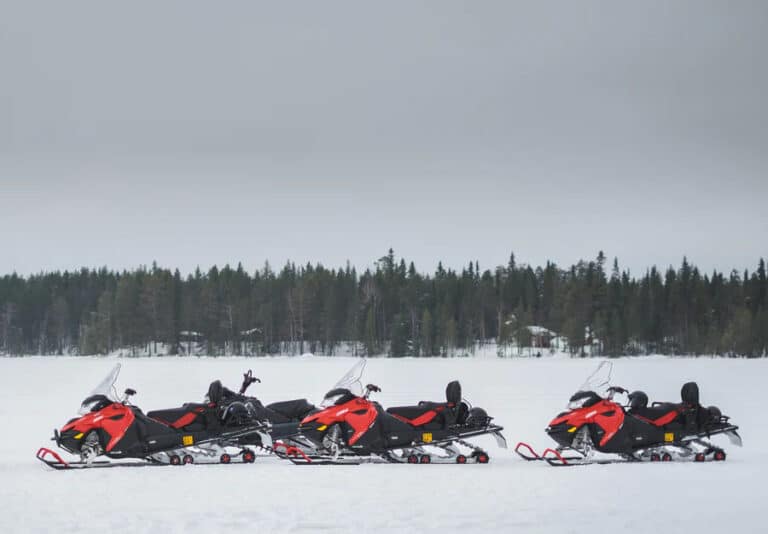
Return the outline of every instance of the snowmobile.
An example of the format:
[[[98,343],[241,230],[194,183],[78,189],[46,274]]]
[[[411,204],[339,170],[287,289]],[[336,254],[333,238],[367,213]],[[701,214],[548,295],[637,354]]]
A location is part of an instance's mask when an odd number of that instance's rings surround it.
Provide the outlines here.
[[[215,403],[185,405],[184,414],[169,423],[152,417],[152,412],[145,414],[128,400],[137,392],[129,388],[120,399],[114,386],[120,371],[119,363],[82,403],[77,417],[72,419],[59,430],[54,430],[53,439],[61,449],[78,456],[79,460],[67,461],[54,451],[45,447],[38,449],[37,458],[54,469],[150,465],[178,465],[196,463],[253,463],[256,453],[245,445],[269,438],[264,424],[254,419],[235,417],[229,412],[222,412]],[[130,462],[115,461],[129,458]]]
[[[538,455],[529,444],[520,442],[514,450],[526,460],[542,460],[554,466],[600,463],[688,460],[697,462],[726,460],[726,451],[707,440],[712,436],[723,434],[735,445],[741,446],[741,439],[734,424],[716,406],[706,407],[699,405],[699,386],[693,381],[682,386],[680,403],[656,402],[649,408],[647,395],[641,391],[630,392],[621,387],[609,386],[612,363],[603,362],[582,387],[570,398],[566,412],[561,413],[551,421],[546,429],[547,434],[557,442],[557,447],[548,449]],[[592,384],[607,387],[605,396],[597,395]],[[614,400],[617,395],[626,395],[630,402],[625,406]],[[607,379],[598,378],[607,374]]]
[[[361,359],[325,396],[318,412],[310,414],[301,421],[296,435],[290,436],[291,444],[275,443],[275,452],[297,464],[352,464],[386,462],[420,464],[439,463],[489,463],[489,454],[481,448],[464,440],[483,435],[492,435],[500,446],[506,448],[506,441],[501,432],[503,427],[491,423],[492,418],[480,407],[471,408],[462,398],[460,382],[454,381],[447,385],[445,402],[433,402],[423,401],[414,406],[395,407],[384,410],[380,404],[371,400],[369,395],[382,390],[377,386],[369,383],[364,389],[360,380],[366,361]]]

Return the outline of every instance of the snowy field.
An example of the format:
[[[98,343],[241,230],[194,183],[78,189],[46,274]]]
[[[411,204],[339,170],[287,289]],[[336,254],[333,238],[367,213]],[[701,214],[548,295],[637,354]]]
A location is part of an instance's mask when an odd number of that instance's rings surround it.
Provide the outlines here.
[[[621,532],[765,532],[764,506],[768,491],[768,455],[762,449],[768,441],[768,427],[762,417],[768,360],[672,359],[656,358],[615,360],[613,384],[646,391],[651,400],[678,400],[681,383],[694,379],[700,384],[702,404],[716,404],[740,426],[745,447],[739,449],[720,439],[730,455],[726,463],[613,465],[559,468],[521,461],[511,450],[518,440],[528,440],[539,449],[552,444],[542,430],[598,362],[594,360],[528,359],[376,359],[369,361],[364,380],[383,387],[377,399],[386,406],[442,399],[447,381],[460,378],[466,399],[485,408],[504,427],[510,450],[499,450],[491,438],[481,441],[491,455],[490,465],[411,465],[297,466],[266,457],[251,465],[170,467],[58,472],[48,470],[33,457],[38,447],[50,445],[51,432],[75,414],[81,400],[112,367],[117,359],[36,357],[19,359],[0,358],[0,419],[4,430],[0,448],[0,532],[291,532],[546,532],[550,533]],[[233,389],[247,367],[263,380],[249,391],[267,402],[307,396],[314,402],[353,364],[352,358],[300,358],[220,359],[192,358],[124,359],[118,387],[138,390],[134,402],[146,411],[201,400],[211,380],[219,378]]]

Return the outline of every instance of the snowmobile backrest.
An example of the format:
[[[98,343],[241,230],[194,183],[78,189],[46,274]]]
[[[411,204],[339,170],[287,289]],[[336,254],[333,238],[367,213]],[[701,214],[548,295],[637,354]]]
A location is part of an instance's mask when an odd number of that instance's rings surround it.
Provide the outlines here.
[[[469,407],[465,402],[461,402],[457,405],[455,423],[461,425],[465,423],[469,412]]]
[[[448,383],[446,390],[446,398],[447,402],[452,404],[457,405],[461,402],[462,395],[461,386],[459,381],[455,380]]]
[[[208,392],[208,400],[210,403],[219,404],[222,398],[223,392],[223,386],[220,380],[215,380],[210,384]]]
[[[691,405],[699,405],[699,390],[698,385],[694,382],[688,382],[683,385],[681,391],[681,398],[683,403]]]
[[[646,408],[648,404],[648,397],[646,393],[638,390],[639,391],[634,391],[628,395],[630,409],[635,409]]]

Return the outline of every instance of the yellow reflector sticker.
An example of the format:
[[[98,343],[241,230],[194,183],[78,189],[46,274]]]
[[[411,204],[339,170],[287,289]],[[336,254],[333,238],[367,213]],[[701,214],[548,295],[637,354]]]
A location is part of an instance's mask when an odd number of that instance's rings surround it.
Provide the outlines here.
[[[182,442],[184,446],[188,446],[193,445],[194,441],[194,439],[192,435],[186,435],[182,437]]]
[[[568,433],[572,433],[576,431],[577,429],[577,427],[576,426],[572,426],[572,427],[568,429]]]
[[[432,433],[423,433],[422,436],[422,441],[426,442],[427,443],[432,442]]]
[[[664,438],[665,442],[673,442],[674,440],[674,433],[669,432],[671,433],[666,433],[664,434]]]
[[[325,431],[327,429],[327,425],[322,425],[316,429],[319,431]]]
[[[83,433],[79,433],[74,436],[74,439],[78,440],[82,438],[84,434]]]

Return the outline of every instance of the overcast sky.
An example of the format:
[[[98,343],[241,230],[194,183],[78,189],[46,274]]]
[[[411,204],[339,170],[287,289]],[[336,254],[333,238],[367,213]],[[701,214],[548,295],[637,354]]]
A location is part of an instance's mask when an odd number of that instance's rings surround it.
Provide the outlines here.
[[[768,2],[751,2],[511,2],[472,1],[228,2],[33,2],[0,0],[0,274],[91,266],[130,267],[153,262],[185,271],[241,261],[248,270],[290,260],[368,266],[392,247],[423,270],[433,270],[438,260],[456,268],[477,259],[482,269],[505,263],[512,249],[520,261],[538,265],[549,259],[565,266],[603,251],[639,275],[650,265],[678,265],[684,255],[705,270],[754,269],[759,257],[768,255]]]

